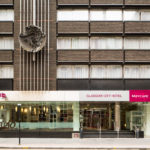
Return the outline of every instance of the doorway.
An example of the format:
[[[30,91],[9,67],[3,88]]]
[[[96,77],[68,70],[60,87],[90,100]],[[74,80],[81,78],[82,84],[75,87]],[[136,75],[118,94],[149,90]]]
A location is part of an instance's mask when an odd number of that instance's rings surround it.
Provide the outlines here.
[[[112,130],[115,128],[113,127],[114,121],[114,110],[112,106],[114,106],[113,104],[111,105],[107,103],[92,103],[84,104],[86,103],[81,103],[80,106],[80,113],[83,117],[83,131],[98,131],[102,130],[104,131],[108,130]]]

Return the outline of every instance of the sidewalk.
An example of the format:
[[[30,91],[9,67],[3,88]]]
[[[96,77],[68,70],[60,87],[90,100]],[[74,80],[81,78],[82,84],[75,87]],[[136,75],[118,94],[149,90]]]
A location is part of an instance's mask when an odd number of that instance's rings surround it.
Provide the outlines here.
[[[36,148],[40,149],[47,148],[55,149],[60,148],[64,149],[64,148],[68,149],[69,148],[75,148],[79,149],[85,148],[83,149],[94,148],[150,148],[150,138],[140,139],[131,139],[127,138],[123,139],[111,138],[100,139],[96,138],[78,139],[62,139],[38,138],[25,138],[21,139],[21,145],[18,145],[18,139],[16,138],[0,138],[0,149],[4,148],[5,149],[10,148],[14,149],[23,148]]]

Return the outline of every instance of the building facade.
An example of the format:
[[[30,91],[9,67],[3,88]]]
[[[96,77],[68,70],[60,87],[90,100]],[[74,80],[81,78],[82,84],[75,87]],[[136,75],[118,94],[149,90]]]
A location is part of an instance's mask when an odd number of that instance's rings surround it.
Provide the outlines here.
[[[150,0],[52,0],[1,0],[0,3],[0,137],[13,137],[18,136],[18,115],[19,111],[18,104],[21,104],[21,132],[23,137],[72,137],[72,133],[78,133],[82,132],[83,137],[135,137],[137,133],[142,137],[150,137],[150,96],[149,92],[150,86]],[[20,46],[18,38],[19,34],[25,31],[25,27],[33,24],[40,27],[46,35],[46,45],[41,51],[35,54],[26,51]],[[35,55],[35,61],[33,61],[33,55]]]

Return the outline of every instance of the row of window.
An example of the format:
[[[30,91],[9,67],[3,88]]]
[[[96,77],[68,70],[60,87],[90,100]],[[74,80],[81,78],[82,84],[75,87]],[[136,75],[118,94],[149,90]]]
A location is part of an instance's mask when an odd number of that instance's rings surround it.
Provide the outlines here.
[[[7,78],[5,79],[10,78],[14,78],[14,69],[12,65],[0,65],[0,79]]]
[[[150,65],[126,65],[123,67],[120,65],[93,65],[89,67],[90,66],[84,65],[59,65],[57,69],[57,77],[58,79],[65,78],[100,78],[100,79],[105,78],[141,78],[150,78]]]
[[[118,21],[124,20],[126,21],[130,20],[137,21],[149,21],[150,19],[150,10],[126,10],[122,11],[121,9],[99,9],[88,11],[89,10],[74,9],[70,9],[68,10],[58,10],[57,15],[57,20],[60,21],[89,21],[87,20],[96,21],[107,21],[111,20]],[[14,10],[12,9],[0,9],[0,21],[14,21]]]
[[[59,37],[57,40],[57,49],[150,49],[150,38],[148,37],[128,37],[124,38],[120,37],[91,37],[90,39],[87,37]]]
[[[142,10],[144,9],[138,10],[140,9],[132,10],[126,10],[122,11],[121,9],[100,9],[90,10],[90,11],[83,9],[85,10],[79,9],[70,9],[66,10],[66,9],[64,10],[58,10],[57,15],[57,20],[60,21],[89,21],[87,20],[96,21],[120,21],[124,20],[126,21],[130,20],[135,21],[150,21],[150,10]]]
[[[12,9],[0,9],[0,21],[14,21],[14,10]]]
[[[59,65],[57,68],[57,76],[58,80],[60,78],[101,78],[99,79],[106,78],[150,78],[150,65],[126,65],[123,67],[120,65],[91,65],[90,67],[86,65]],[[14,70],[12,65],[0,65],[0,79],[6,78],[13,78],[14,76]]]

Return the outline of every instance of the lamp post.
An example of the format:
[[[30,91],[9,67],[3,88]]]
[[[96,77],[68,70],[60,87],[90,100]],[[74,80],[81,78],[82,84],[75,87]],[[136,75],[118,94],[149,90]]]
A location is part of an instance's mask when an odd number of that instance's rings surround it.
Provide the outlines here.
[[[21,116],[21,104],[18,104],[18,116],[19,128],[18,132],[19,140],[19,145],[21,145],[21,141],[20,128]]]

